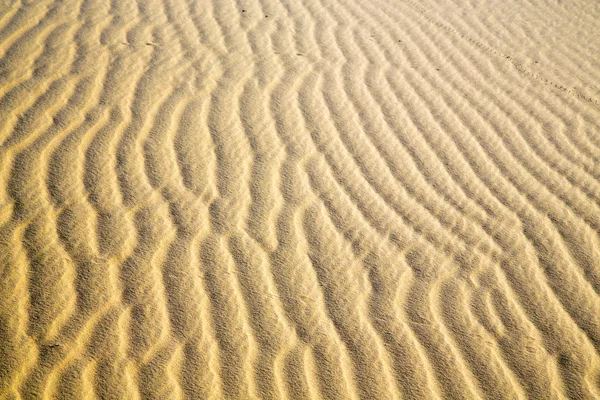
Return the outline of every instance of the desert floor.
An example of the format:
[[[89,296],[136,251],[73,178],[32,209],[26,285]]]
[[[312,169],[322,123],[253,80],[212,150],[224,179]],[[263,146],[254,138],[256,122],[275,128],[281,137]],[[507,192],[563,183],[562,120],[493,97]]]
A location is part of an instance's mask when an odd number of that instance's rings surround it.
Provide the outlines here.
[[[593,0],[0,0],[0,399],[600,399],[600,2]]]

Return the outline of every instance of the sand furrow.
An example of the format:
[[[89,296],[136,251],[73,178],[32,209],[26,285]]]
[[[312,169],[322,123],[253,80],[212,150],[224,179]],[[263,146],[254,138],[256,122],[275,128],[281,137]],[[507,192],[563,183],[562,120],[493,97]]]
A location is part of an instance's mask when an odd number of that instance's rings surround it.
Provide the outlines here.
[[[487,5],[469,15],[467,19],[451,18],[449,22],[455,26],[460,26],[461,31],[478,32],[469,34],[475,36],[485,36],[494,42],[494,47],[500,46],[507,52],[514,55],[530,68],[560,76],[560,80],[569,82],[573,85],[573,89],[587,91],[595,87],[586,87],[591,82],[598,81],[598,72],[594,70],[586,59],[588,52],[598,51],[598,46],[592,41],[588,41],[585,46],[570,47],[568,41],[580,36],[590,35],[587,28],[579,22],[586,20],[589,24],[598,14],[598,10],[591,9],[586,12],[581,12],[586,8],[586,4],[579,4],[576,11],[573,7],[567,15],[564,5],[558,9],[553,5],[547,4],[547,8],[531,2],[527,4],[521,4],[520,16],[513,14],[514,8],[510,10],[510,4],[503,4],[503,18],[497,21],[486,20],[483,25],[482,14]],[[561,34],[553,44],[552,49],[536,49],[535,45],[553,26],[560,26]],[[540,26],[532,27],[524,26],[527,17],[545,20]],[[451,17],[456,15],[456,11],[445,14]],[[574,18],[565,17],[568,15],[578,17]],[[597,95],[598,86],[594,88]]]
[[[549,79],[542,73],[532,71],[526,67],[512,56],[495,49],[484,43],[478,38],[474,38],[466,34],[460,32],[448,25],[430,16],[427,9],[423,8],[419,3],[408,0],[405,2],[410,5],[416,12],[422,15],[425,19],[439,28],[456,35],[477,47],[493,55],[499,59],[507,60],[516,70],[525,76],[534,80],[553,89],[567,93],[572,96],[595,105],[600,104],[598,99],[594,96],[590,96],[582,93],[575,89],[571,89],[564,84],[556,80]]]
[[[407,370],[401,369],[396,378],[400,383],[402,390],[413,395],[419,392],[421,397],[430,397],[438,391],[429,382],[431,370],[410,327],[398,309],[404,302],[401,294],[412,281],[407,265],[397,265],[402,256],[400,250],[406,248],[408,243],[414,240],[412,231],[402,228],[390,231],[387,238],[384,233],[370,227],[361,213],[353,205],[341,188],[336,188],[336,183],[330,175],[322,172],[316,163],[307,164],[310,182],[314,192],[321,198],[337,228],[352,245],[353,250],[364,259],[365,268],[369,268],[369,280],[373,291],[370,296],[372,313],[370,317],[397,365],[411,365]],[[378,251],[383,248],[389,256],[382,259]]]
[[[0,396],[8,398],[17,398],[24,378],[28,376],[37,363],[39,355],[39,350],[36,342],[28,332],[30,303],[29,281],[23,272],[23,266],[27,266],[28,261],[26,250],[23,246],[23,227],[15,227],[8,223],[4,222],[1,229],[2,257],[2,300],[1,304],[2,314],[0,337],[0,346],[2,353],[0,368],[4,371],[0,380],[1,385]],[[22,268],[9,268],[16,265]]]
[[[294,128],[300,126],[302,118],[299,111],[294,107],[295,99],[288,94],[295,86],[283,78],[278,88],[274,89],[271,104],[271,111],[275,118],[278,135],[287,146],[285,157],[281,164],[279,184],[284,203],[277,217],[278,246],[270,255],[275,281],[282,298],[287,317],[295,324],[296,331],[301,341],[310,348],[315,365],[311,369],[302,353],[291,352],[286,361],[286,369],[291,370],[289,378],[299,382],[316,380],[319,385],[318,389],[322,396],[334,398],[355,398],[355,389],[349,380],[348,357],[332,322],[327,315],[323,295],[309,258],[304,250],[306,246],[304,239],[298,232],[301,222],[298,215],[303,209],[308,194],[306,184],[302,180],[302,172],[297,163],[303,159],[308,143],[303,143],[290,134]],[[313,369],[314,375],[305,377]]]

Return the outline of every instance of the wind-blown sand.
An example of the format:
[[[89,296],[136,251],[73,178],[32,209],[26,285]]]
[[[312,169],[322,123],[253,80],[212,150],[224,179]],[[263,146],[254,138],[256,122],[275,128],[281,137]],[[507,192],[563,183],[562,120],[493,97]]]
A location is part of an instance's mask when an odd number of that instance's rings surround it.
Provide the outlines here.
[[[0,399],[435,399],[587,399],[600,397],[600,4],[594,0],[555,1],[433,0],[61,0],[2,0],[0,8]]]

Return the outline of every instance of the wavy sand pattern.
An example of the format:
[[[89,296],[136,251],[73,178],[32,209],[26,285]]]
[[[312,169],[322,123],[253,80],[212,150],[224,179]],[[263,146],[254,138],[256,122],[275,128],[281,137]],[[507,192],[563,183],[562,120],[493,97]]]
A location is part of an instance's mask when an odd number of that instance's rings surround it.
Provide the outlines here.
[[[511,399],[600,398],[600,15],[598,1],[388,0],[3,0],[0,4],[0,399]]]

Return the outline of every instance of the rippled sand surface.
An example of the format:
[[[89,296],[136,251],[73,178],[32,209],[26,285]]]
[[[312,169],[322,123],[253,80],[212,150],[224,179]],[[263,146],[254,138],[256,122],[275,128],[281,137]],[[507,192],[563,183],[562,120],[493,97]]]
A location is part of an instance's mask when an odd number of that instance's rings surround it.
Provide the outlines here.
[[[545,0],[1,0],[0,5],[0,399],[592,399],[600,396],[600,2],[593,0],[553,1]]]

